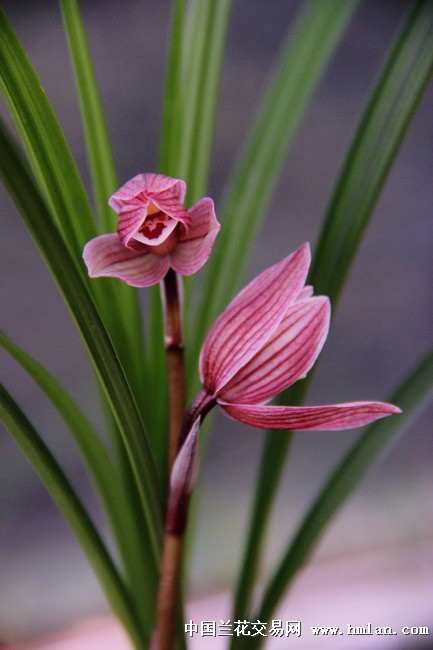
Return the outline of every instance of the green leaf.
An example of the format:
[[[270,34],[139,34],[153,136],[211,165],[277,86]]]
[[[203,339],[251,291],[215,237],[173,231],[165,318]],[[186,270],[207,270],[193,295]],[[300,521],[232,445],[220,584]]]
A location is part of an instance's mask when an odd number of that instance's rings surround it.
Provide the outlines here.
[[[290,34],[245,145],[240,159],[232,175],[221,217],[223,227],[217,239],[208,268],[201,307],[197,320],[199,327],[196,337],[194,360],[197,356],[197,348],[210,324],[239,286],[248,255],[268,204],[294,135],[321,75],[333,52],[357,2],[353,0],[311,0],[300,17],[294,33]]]
[[[431,74],[433,57],[433,4],[423,0],[417,4],[405,22],[386,61],[361,122],[340,177],[316,253],[313,257],[313,265],[309,281],[314,285],[316,293],[330,295],[333,300],[334,313],[336,300],[354,258],[364,230],[408,126]],[[247,551],[248,564],[244,563],[238,590],[238,603],[244,607],[249,602],[265,533],[265,528],[284,466],[290,438],[274,432],[268,432],[260,469],[261,481],[258,485],[252,521],[253,527],[248,534]],[[311,372],[309,377],[291,390],[290,403],[301,403],[312,376]],[[287,402],[287,391],[281,401]],[[386,135],[387,141],[382,137],[382,128]]]
[[[183,131],[179,167],[179,173],[187,182],[187,203],[191,204],[202,198],[206,190],[215,124],[216,109],[220,83],[222,63],[225,47],[228,21],[232,0],[193,0],[190,4],[190,27],[185,36],[185,51],[182,81]]]
[[[84,459],[94,479],[100,495],[109,513],[111,504],[114,500],[113,495],[113,483],[109,478],[115,471],[111,461],[105,449],[92,425],[75,402],[50,373],[40,364],[22,349],[11,341],[4,333],[0,331],[0,344],[23,368],[42,390],[55,407],[71,432]]]
[[[149,344],[147,352],[152,373],[151,379],[152,407],[152,440],[154,453],[162,486],[168,486],[168,446],[169,442],[167,433],[169,425],[168,411],[167,407],[168,401],[168,382],[166,352],[164,341],[164,318],[159,286],[153,286],[151,290],[150,308],[151,320],[151,325],[149,329]]]
[[[61,8],[74,70],[85,134],[91,173],[97,208],[102,222],[104,232],[116,231],[117,219],[114,212],[109,206],[107,201],[111,194],[117,190],[118,184],[104,113],[102,106],[88,44],[81,17],[77,0],[60,0]]]
[[[361,121],[338,181],[325,219],[316,252],[313,258],[310,280],[314,285],[316,293],[330,295],[334,305],[340,293],[373,210],[415,111],[433,72],[433,4],[428,0],[417,2],[410,14],[390,53]]]
[[[7,337],[4,333],[0,331],[0,344],[23,368],[42,390],[57,410],[72,434],[93,479],[117,542],[120,553],[131,585],[135,585],[136,592],[143,595],[144,584],[148,571],[143,564],[143,547],[137,542],[132,509],[124,506],[128,501],[123,485],[119,480],[119,475],[92,425],[77,405],[52,375],[44,367]]]
[[[321,535],[333,516],[352,493],[373,463],[377,460],[387,446],[408,430],[433,398],[433,350],[422,361],[388,400],[402,407],[403,414],[381,420],[369,426],[346,455],[329,479],[310,509],[282,560],[267,588],[259,612],[259,620],[269,620],[283,596],[290,581],[311,554]]]
[[[59,509],[74,532],[95,573],[99,580],[113,610],[123,623],[137,649],[141,649],[148,640],[147,636],[141,626],[124,584],[91,519],[59,465],[39,435],[6,390],[0,384],[0,417],[37,472]]]
[[[4,14],[0,10],[0,47],[1,89],[11,115],[19,132],[36,178],[46,201],[69,248],[77,260],[81,255],[83,244],[97,234],[90,205],[70,151],[51,106],[27,57]]]
[[[117,222],[117,214],[108,206],[108,198],[118,189],[118,184],[107,127],[88,44],[82,21],[77,0],[60,0],[62,11],[76,82],[85,135],[93,187],[98,213],[100,217],[103,232],[112,232],[116,230]],[[137,399],[144,402],[143,414],[147,423],[147,410],[148,404],[145,378],[146,370],[143,335],[137,291],[117,281],[102,287],[102,291],[114,294],[114,305],[117,301],[117,313],[112,309],[113,301],[108,297],[110,317],[118,325],[118,321],[123,321],[124,326],[115,341],[125,368],[128,372]]]
[[[78,268],[84,278],[85,268],[81,256],[84,243],[97,234],[92,211],[76,166],[53,110],[21,45],[5,16],[0,9],[0,65],[1,71],[0,86],[11,115],[19,132],[37,182],[51,213]],[[108,280],[92,283],[91,289],[132,385],[135,395],[141,399],[146,393],[143,384],[143,348],[140,342],[142,337],[138,308],[134,291],[118,282]],[[125,309],[125,305],[129,305],[129,310]],[[132,303],[135,299],[135,309]]]
[[[277,494],[282,474],[291,445],[294,433],[290,431],[267,431],[257,479],[248,532],[236,589],[233,616],[233,620],[243,619],[248,615],[261,558],[264,548],[266,534],[272,511],[272,507]],[[307,384],[299,381],[293,388],[290,402],[293,406],[302,403]],[[240,641],[234,637],[231,647],[236,648]],[[280,399],[278,403],[284,401]]]
[[[81,275],[76,268],[75,264],[30,176],[25,169],[16,150],[6,132],[0,128],[0,170],[5,184],[42,254],[49,269],[69,307],[101,383],[122,437],[139,492],[152,544],[152,561],[156,567],[159,561],[161,533],[161,507],[159,487],[152,455],[136,404],[130,390],[121,365],[105,328]]]
[[[160,161],[159,166],[161,173],[175,177],[179,174],[178,161],[182,131],[182,103],[181,99],[182,83],[183,44],[185,17],[185,0],[175,0],[173,4],[170,43],[168,57],[167,71],[160,146]]]

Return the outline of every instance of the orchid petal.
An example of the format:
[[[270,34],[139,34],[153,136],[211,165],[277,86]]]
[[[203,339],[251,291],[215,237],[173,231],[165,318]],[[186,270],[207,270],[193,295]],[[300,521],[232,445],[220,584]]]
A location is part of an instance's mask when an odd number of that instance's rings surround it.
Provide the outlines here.
[[[116,234],[107,234],[95,238],[88,242],[84,248],[83,257],[88,269],[90,277],[110,277],[119,279],[132,286],[139,287],[147,287],[159,282],[166,274],[170,266],[168,256],[161,256],[143,251],[135,251],[124,247]]]
[[[130,241],[137,233],[145,221],[150,203],[150,201],[146,199],[139,199],[141,200],[131,199],[131,206],[125,206],[120,210],[117,231],[117,235],[123,246],[127,247],[130,245]]]
[[[308,244],[304,244],[296,251],[277,264],[264,271],[240,292],[214,324],[206,339],[200,355],[200,373],[202,381],[209,392],[216,395],[227,383],[258,351],[268,341],[280,324],[291,303],[296,299],[304,284],[310,260],[310,252]]]
[[[167,190],[157,195],[151,195],[152,203],[160,210],[171,218],[179,222],[184,226],[185,232],[188,232],[191,223],[191,219],[189,214],[185,207],[180,203],[176,195],[172,194],[171,190]]]
[[[139,196],[142,192],[148,197],[170,190],[171,194],[180,202],[183,202],[186,191],[186,185],[184,181],[159,174],[148,173],[144,174],[138,174],[127,182],[109,198],[109,204],[117,213],[123,205],[135,197]]]
[[[282,320],[278,328],[263,347],[248,363],[244,365],[219,393],[219,398],[227,402],[247,404],[257,404],[268,400],[307,374],[318,357],[328,334],[330,317],[329,298],[321,296],[293,303]]]
[[[171,255],[171,264],[174,270],[183,275],[190,275],[196,272],[205,264],[209,257],[216,237],[221,227],[216,218],[213,201],[209,198],[203,198],[190,208],[189,213],[191,220],[191,228],[180,240],[176,248]]]
[[[296,299],[298,301],[304,300],[313,296],[314,289],[312,285],[307,285],[301,290]]]
[[[159,174],[139,174],[123,185],[109,200],[109,205],[119,213],[118,235],[124,246],[128,246],[131,240],[138,232],[148,215],[159,210],[178,222],[181,222],[186,230],[189,228],[190,218],[187,211],[181,203],[185,195],[186,187],[184,181]]]
[[[307,407],[297,407],[231,404],[221,403],[222,408],[230,417],[252,426],[259,428],[303,430],[331,430],[355,428],[369,423],[388,415],[402,413],[399,408],[390,404],[379,402],[355,402],[343,404]]]

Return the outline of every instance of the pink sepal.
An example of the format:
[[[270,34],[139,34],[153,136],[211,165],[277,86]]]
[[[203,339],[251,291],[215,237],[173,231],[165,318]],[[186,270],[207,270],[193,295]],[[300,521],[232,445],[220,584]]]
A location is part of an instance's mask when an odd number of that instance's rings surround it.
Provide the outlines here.
[[[330,317],[330,306],[328,298],[322,296],[294,302],[289,308],[277,329],[267,342],[248,363],[241,368],[219,393],[219,398],[226,402],[248,404],[257,404],[268,400],[306,375],[316,361],[328,334]]]
[[[310,261],[310,250],[308,244],[303,244],[299,249],[279,263],[264,271],[240,292],[214,324],[205,341],[200,357],[200,373],[202,381],[210,393],[217,395],[238,370],[248,362],[275,332],[289,307],[303,288]]]
[[[333,430],[355,428],[369,423],[386,416],[401,413],[401,409],[393,405],[380,402],[357,402],[324,406],[300,407],[229,404],[219,402],[228,415],[235,419],[254,427],[286,430]]]
[[[186,192],[186,185],[183,180],[169,177],[164,175],[151,173],[146,173],[142,174],[138,174],[128,181],[111,196],[108,203],[117,213],[124,203],[144,192],[148,196],[158,194],[170,190],[173,196],[176,196],[179,202],[183,202]]]
[[[213,247],[215,239],[221,227],[215,215],[213,200],[207,197],[202,199],[189,209],[189,213],[191,220],[191,227],[189,231],[181,237],[177,246],[171,255],[171,265],[173,269],[182,275],[190,275],[196,272],[207,262]]]
[[[169,258],[165,256],[158,256],[141,251],[137,251],[124,247],[116,234],[107,234],[94,238],[86,244],[83,253],[83,257],[88,269],[89,276],[93,278],[102,277],[110,277],[119,279],[132,286],[139,287],[146,287],[158,283],[166,274],[170,266]]]
[[[109,205],[119,214],[118,235],[124,246],[131,246],[131,240],[143,224],[151,208],[152,204],[171,218],[182,223],[186,233],[190,226],[190,218],[188,212],[182,204],[186,190],[185,181],[157,174],[139,174],[122,186],[109,200]]]
[[[313,296],[314,290],[313,286],[309,285],[307,285],[301,290],[296,299],[297,301],[304,300]]]

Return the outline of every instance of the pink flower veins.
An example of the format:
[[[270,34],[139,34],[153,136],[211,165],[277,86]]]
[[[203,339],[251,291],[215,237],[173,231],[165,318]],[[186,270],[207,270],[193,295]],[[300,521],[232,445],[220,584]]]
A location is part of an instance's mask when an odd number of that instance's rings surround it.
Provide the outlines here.
[[[385,403],[368,401],[309,407],[273,406],[265,403],[278,393],[306,375],[318,357],[328,334],[330,315],[330,300],[325,296],[312,297],[312,287],[304,286],[310,261],[309,244],[304,244],[295,252],[262,273],[237,295],[211,328],[201,351],[200,372],[203,389],[190,409],[190,417],[195,419],[198,414],[204,415],[217,402],[230,417],[259,428],[308,430],[345,429],[360,426],[385,416],[401,412],[398,407]]]
[[[114,277],[134,287],[145,287],[161,281],[171,267],[181,275],[191,275],[200,269],[208,259],[220,227],[215,215],[213,201],[209,198],[203,198],[188,210],[182,204],[187,189],[184,181],[157,174],[139,174],[122,186],[109,200],[109,204],[119,215],[117,234],[106,234],[95,238],[86,244],[83,255],[90,277]]]

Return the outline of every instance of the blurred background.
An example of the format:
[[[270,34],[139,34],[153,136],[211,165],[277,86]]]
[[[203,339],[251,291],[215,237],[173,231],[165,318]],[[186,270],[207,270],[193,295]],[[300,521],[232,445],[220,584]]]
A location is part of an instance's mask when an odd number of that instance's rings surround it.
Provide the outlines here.
[[[424,97],[382,195],[343,294],[309,394],[309,404],[386,398],[433,343],[432,256],[433,226],[433,88]],[[371,472],[325,535],[307,571],[300,578],[281,618],[308,621],[313,625],[363,625],[430,626],[430,637],[393,637],[392,648],[433,647],[431,595],[433,588],[433,429],[431,408]],[[336,178],[382,60],[401,21],[412,4],[409,0],[362,0],[325,74],[294,142],[270,209],[265,229],[256,247],[248,278],[283,257],[307,239],[314,246]],[[105,602],[80,550],[35,474],[6,431],[0,430],[0,640],[16,641],[107,610]],[[154,0],[80,1],[108,122],[120,182],[156,167],[171,2]],[[3,191],[1,198],[0,281],[1,326],[16,342],[45,364],[101,427],[92,375],[74,326],[33,243]],[[240,557],[263,434],[219,416],[215,421],[205,460],[199,509],[199,528],[192,559],[191,598],[199,598],[232,588]],[[228,171],[234,163],[281,44],[302,2],[287,0],[234,0],[224,67],[209,194],[219,203]],[[59,118],[81,172],[88,178],[79,111],[59,8],[54,0],[32,2],[5,0],[1,3],[24,45]],[[267,556],[268,569],[276,561],[306,508],[339,458],[357,437],[359,431],[297,433],[276,511]],[[2,380],[63,462],[92,512],[98,511],[71,440],[41,394],[8,357],[1,354]],[[214,620],[228,608],[227,599],[209,614]],[[343,639],[341,648],[361,641]]]

